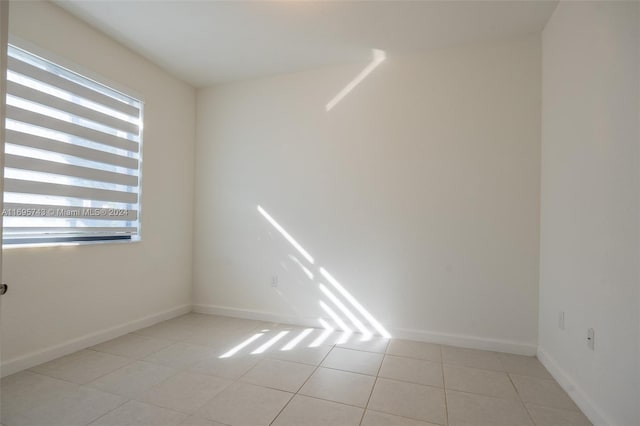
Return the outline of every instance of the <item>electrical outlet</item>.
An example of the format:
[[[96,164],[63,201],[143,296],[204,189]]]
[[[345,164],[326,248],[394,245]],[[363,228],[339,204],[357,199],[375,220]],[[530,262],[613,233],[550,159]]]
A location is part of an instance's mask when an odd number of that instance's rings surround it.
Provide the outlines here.
[[[278,275],[273,275],[271,278],[271,284],[270,282],[271,287],[276,288],[278,288],[279,284],[279,279]]]
[[[587,345],[589,349],[594,350],[595,350],[595,332],[593,328],[589,328],[587,331]]]
[[[564,311],[560,311],[558,317],[558,325],[559,329],[564,330],[565,328],[565,315]]]

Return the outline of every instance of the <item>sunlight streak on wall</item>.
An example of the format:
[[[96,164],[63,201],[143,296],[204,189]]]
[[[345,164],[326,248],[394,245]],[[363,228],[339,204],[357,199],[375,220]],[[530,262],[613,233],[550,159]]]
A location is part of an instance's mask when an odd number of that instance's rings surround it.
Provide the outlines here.
[[[355,326],[363,335],[363,337],[370,338],[371,333],[362,323],[328,288],[322,284],[318,284],[320,289],[340,310]]]
[[[346,301],[350,303],[357,311],[382,337],[391,338],[390,334],[357,300],[332,276],[323,268],[323,267],[319,267],[318,270]],[[320,282],[319,287],[324,294],[348,319],[362,335],[362,341],[372,339],[373,333],[356,314],[331,291],[325,285]],[[314,259],[276,220],[259,205],[257,205],[257,210],[309,263],[314,264]],[[339,328],[345,331],[345,335],[349,335],[354,332],[335,311],[322,301],[319,301],[320,306],[331,318]],[[300,267],[307,277],[312,280],[315,274],[308,268],[295,256],[290,254],[289,258]],[[373,64],[379,63],[385,59],[385,52],[374,50],[374,60]],[[281,337],[275,336],[279,338],[272,343],[267,345],[270,341],[265,344],[268,347]],[[287,270],[286,266],[282,264],[283,268]],[[281,292],[277,290],[280,295],[283,296]],[[252,353],[261,353],[255,351]]]
[[[367,311],[336,279],[327,272],[324,268],[320,267],[320,272],[339,293],[355,307],[358,311],[376,330],[382,337],[391,338],[390,333]]]
[[[327,339],[334,331],[333,327],[332,327],[324,320],[320,318],[319,320],[318,320],[324,329],[324,330],[321,335],[316,338],[308,347],[311,348],[317,347],[324,343]]]
[[[319,304],[321,307],[331,318],[338,326],[341,330],[348,332],[353,332],[340,317],[327,305],[322,301],[319,301]]]
[[[325,330],[329,330],[333,332],[334,330],[334,328],[325,320],[321,318],[319,318],[319,322]]]
[[[292,261],[298,265],[308,278],[311,280],[314,278],[314,274],[307,268],[302,264],[298,258],[292,255],[289,255],[289,257]]]
[[[287,241],[295,248],[296,248],[305,259],[312,264],[314,264],[314,260],[312,256],[277,222],[258,204],[257,209],[260,213]]]
[[[373,49],[373,61],[366,67],[351,81],[332,99],[327,103],[325,108],[328,113],[331,109],[336,105],[358,85],[376,68],[386,59],[386,54],[384,51],[377,49]]]

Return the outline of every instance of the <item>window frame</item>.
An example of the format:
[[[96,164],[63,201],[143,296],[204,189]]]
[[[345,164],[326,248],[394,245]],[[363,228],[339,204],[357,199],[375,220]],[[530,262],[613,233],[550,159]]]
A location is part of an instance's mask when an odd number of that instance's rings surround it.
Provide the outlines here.
[[[35,238],[6,239],[4,233],[5,226],[3,222],[2,249],[15,249],[37,247],[44,247],[90,245],[133,243],[142,241],[143,170],[144,129],[145,111],[145,99],[140,93],[101,74],[87,68],[59,55],[13,35],[9,34],[8,45],[24,51],[29,54],[49,62],[58,67],[117,93],[139,102],[138,160],[137,211],[137,232],[132,235],[66,236],[56,236],[46,237],[44,233]],[[5,157],[6,151],[6,138],[2,143],[2,167],[4,180]],[[61,206],[61,208],[75,208],[72,206]],[[3,207],[5,192],[3,190]]]

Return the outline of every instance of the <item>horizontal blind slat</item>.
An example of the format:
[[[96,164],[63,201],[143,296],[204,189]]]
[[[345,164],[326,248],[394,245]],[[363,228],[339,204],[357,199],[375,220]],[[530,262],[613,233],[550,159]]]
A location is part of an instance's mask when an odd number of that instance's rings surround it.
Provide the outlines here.
[[[96,169],[61,163],[26,157],[10,154],[5,154],[5,167],[55,174],[66,176],[70,176],[79,178],[130,186],[137,186],[138,182],[137,176],[123,174]]]
[[[80,105],[72,101],[68,101],[38,90],[11,81],[7,81],[7,93],[11,95],[43,105],[80,117],[93,121],[97,123],[117,129],[138,136],[139,130],[137,125]]]
[[[25,133],[9,129],[6,129],[6,142],[17,145],[39,149],[67,155],[120,167],[132,169],[138,169],[138,160],[134,158],[122,156],[98,150],[35,135]]]
[[[10,56],[7,61],[8,69],[15,72],[56,87],[75,95],[106,106],[112,109],[131,116],[139,116],[139,109],[131,105],[124,103],[72,81],[59,76]]]
[[[135,204],[138,200],[138,194],[126,192],[82,187],[30,181],[16,179],[5,178],[4,192],[9,192],[33,194],[59,196],[99,201],[108,201]]]
[[[109,146],[137,153],[139,150],[139,143],[111,135],[73,123],[71,123],[11,105],[7,105],[6,110],[6,117],[24,123],[47,128],[71,135],[77,136],[87,140],[94,141]]]

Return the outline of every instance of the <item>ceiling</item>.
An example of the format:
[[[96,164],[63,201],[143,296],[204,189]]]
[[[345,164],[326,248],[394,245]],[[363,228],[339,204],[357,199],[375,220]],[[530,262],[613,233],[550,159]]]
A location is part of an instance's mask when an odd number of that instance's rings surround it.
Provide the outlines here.
[[[197,87],[203,87],[219,83],[352,62],[369,62],[373,48],[384,50],[388,56],[460,44],[480,42],[540,32],[556,7],[557,1],[285,1],[157,1],[53,0],[60,6],[185,81]]]

